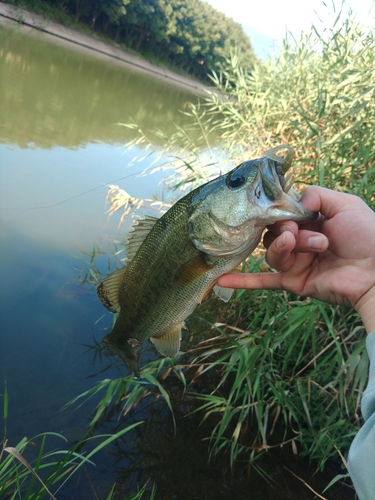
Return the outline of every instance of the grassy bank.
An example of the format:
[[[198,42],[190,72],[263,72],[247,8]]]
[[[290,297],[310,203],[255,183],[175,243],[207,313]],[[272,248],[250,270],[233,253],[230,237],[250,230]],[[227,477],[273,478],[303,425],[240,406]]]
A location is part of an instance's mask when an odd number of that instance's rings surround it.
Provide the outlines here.
[[[112,46],[123,51],[128,54],[141,57],[146,61],[161,68],[169,69],[174,73],[188,78],[194,82],[199,82],[196,78],[179,68],[172,65],[168,61],[157,56],[149,51],[142,52],[134,50],[130,47],[124,44],[117,42],[112,38],[92,29],[88,24],[78,21],[74,15],[68,13],[57,5],[50,4],[50,3],[37,0],[6,0],[2,3],[7,3],[19,9],[17,22],[22,22],[22,11],[24,10],[40,16],[49,21],[53,21],[63,26],[74,29],[76,31],[91,36],[104,43]]]
[[[209,82],[209,73],[221,64],[225,64],[224,57],[233,45],[239,47],[243,65],[251,67],[255,58],[248,36],[244,32],[240,24],[218,11],[202,0],[176,0],[170,2],[147,0],[140,2],[136,0],[98,0],[94,2],[87,0],[8,0],[13,4],[79,30],[104,37],[106,42],[114,44],[127,51],[132,50],[149,60],[171,68],[205,83]]]
[[[7,0],[3,2],[19,8],[27,10],[43,17],[61,24],[92,35],[94,32],[87,26],[76,21],[74,16],[67,14],[65,10],[60,8],[58,4],[53,4],[39,0]]]

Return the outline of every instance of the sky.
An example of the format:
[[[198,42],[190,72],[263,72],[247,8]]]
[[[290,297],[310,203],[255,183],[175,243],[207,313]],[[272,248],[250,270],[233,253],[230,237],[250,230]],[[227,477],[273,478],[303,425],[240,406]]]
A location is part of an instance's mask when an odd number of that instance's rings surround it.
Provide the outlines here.
[[[273,52],[281,41],[287,29],[296,35],[301,31],[309,30],[312,23],[318,26],[326,26],[333,23],[341,6],[341,0],[239,0],[204,0],[219,11],[232,18],[243,26],[245,32],[249,35],[254,51],[258,57],[263,57]],[[372,24],[375,16],[375,0],[346,0],[343,5],[343,13],[351,9],[355,14],[357,19],[367,24]],[[371,6],[373,6],[371,15],[369,16]]]

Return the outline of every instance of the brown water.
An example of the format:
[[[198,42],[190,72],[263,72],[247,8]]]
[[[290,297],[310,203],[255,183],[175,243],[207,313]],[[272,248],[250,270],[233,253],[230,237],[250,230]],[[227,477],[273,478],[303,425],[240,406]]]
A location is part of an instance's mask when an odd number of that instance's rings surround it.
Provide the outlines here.
[[[94,400],[75,411],[59,409],[68,401],[106,377],[116,377],[120,374],[116,365],[101,364],[85,346],[100,342],[111,320],[98,301],[94,290],[80,287],[77,268],[84,253],[100,242],[105,250],[108,239],[122,237],[115,218],[107,220],[105,200],[107,185],[120,178],[119,185],[135,196],[149,196],[156,192],[161,176],[137,177],[137,173],[150,163],[151,157],[129,168],[137,150],[127,151],[122,145],[134,137],[132,130],[119,126],[119,122],[135,121],[146,132],[158,127],[167,136],[173,133],[175,123],[182,127],[188,122],[181,112],[189,101],[196,102],[198,97],[175,86],[130,70],[110,60],[100,60],[50,42],[40,33],[27,31],[16,25],[0,28],[0,206],[1,236],[0,271],[1,281],[0,394],[5,379],[9,392],[8,445],[13,446],[24,436],[31,437],[43,431],[61,432],[71,444],[85,433],[94,405]],[[315,498],[303,483],[285,470],[285,454],[265,454],[260,464],[272,481],[266,481],[244,465],[231,472],[225,455],[208,464],[207,442],[201,440],[209,434],[209,430],[198,426],[201,417],[184,419],[184,408],[176,409],[177,432],[164,405],[145,402],[133,418],[147,421],[129,436],[95,456],[96,467],[89,466],[60,492],[58,499],[104,499],[116,481],[116,498],[126,499],[148,480],[157,485],[157,499],[302,499]],[[304,463],[296,465],[292,459],[288,466],[321,491],[329,479],[313,476]],[[100,432],[111,432],[124,424],[114,414],[103,421]],[[170,380],[169,389],[180,400],[176,381]],[[327,498],[351,498],[347,489]],[[105,272],[107,254],[97,260]]]

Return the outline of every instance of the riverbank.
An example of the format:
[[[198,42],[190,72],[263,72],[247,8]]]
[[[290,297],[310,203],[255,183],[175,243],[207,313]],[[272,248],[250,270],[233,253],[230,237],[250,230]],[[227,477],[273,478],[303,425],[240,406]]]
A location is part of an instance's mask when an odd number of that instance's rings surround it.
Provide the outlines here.
[[[0,2],[0,24],[7,25],[17,23],[32,30],[37,31],[47,37],[54,42],[88,53],[94,57],[109,58],[120,64],[127,65],[133,69],[138,71],[147,73],[176,85],[183,87],[199,95],[207,95],[212,89],[191,78],[181,75],[170,70],[159,66],[141,57],[104,42],[91,35],[86,34],[69,27],[64,26],[33,13],[24,9],[17,8],[12,5]]]

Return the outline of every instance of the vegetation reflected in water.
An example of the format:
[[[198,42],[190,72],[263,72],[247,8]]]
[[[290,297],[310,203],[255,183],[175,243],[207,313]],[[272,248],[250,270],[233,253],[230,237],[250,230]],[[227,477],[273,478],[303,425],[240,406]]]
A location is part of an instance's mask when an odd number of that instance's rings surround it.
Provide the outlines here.
[[[180,113],[189,102],[196,100],[190,92],[128,69],[112,61],[106,61],[63,49],[57,45],[47,44],[43,38],[28,38],[26,44],[23,30],[0,27],[0,72],[2,79],[0,94],[2,104],[0,110],[0,142],[25,147],[38,147],[45,148],[62,147],[71,149],[81,147],[89,143],[103,142],[113,144],[135,136],[135,132],[118,126],[122,122],[135,121],[143,130],[161,129],[167,137],[173,132],[175,123],[182,126],[188,121],[185,115]]]

